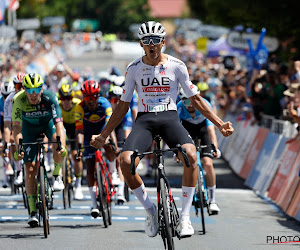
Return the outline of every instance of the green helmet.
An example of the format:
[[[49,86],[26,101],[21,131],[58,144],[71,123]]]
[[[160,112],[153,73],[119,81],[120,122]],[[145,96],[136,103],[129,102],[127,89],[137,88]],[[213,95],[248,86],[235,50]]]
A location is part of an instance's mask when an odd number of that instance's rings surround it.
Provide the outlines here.
[[[29,73],[31,74],[26,74],[23,79],[22,84],[23,82],[23,87],[27,88],[28,89],[33,88],[37,88],[43,85],[44,84],[44,80],[43,79],[39,74],[35,73]]]

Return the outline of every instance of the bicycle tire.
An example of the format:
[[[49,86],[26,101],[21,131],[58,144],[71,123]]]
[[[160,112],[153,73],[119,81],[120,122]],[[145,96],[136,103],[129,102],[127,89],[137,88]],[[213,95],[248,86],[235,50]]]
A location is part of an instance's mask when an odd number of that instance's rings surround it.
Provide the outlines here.
[[[109,195],[110,199],[110,201],[106,203],[108,215],[108,224],[111,225],[112,225],[112,221],[111,206],[112,197],[111,194],[112,187],[109,181],[108,175],[107,175],[108,173],[105,174],[105,179],[107,184],[108,190],[107,189],[108,193],[105,194],[108,195]],[[105,189],[106,191],[106,188]]]
[[[68,190],[69,186],[68,185],[67,168],[67,162],[66,157],[63,162],[62,170],[64,186],[63,193],[63,203],[64,209],[67,209]]]
[[[15,187],[14,180],[15,178],[14,173],[13,175],[9,175],[9,179],[11,190],[11,195],[15,195],[16,193],[16,185]]]
[[[130,200],[130,193],[129,188],[126,182],[125,181],[124,188],[124,195],[127,202],[131,201]]]
[[[160,178],[160,194],[162,206],[160,207],[164,210],[162,211],[163,221],[163,225],[162,229],[163,231],[162,236],[164,241],[165,247],[166,249],[165,239],[166,241],[168,250],[170,250],[174,249],[174,244],[171,226],[170,221],[171,221],[170,214],[170,207],[167,203],[169,202],[169,196],[168,192],[166,188],[166,184],[164,179],[162,178]],[[166,239],[163,238],[165,237]]]
[[[108,213],[106,203],[106,198],[104,198],[104,191],[103,178],[100,166],[100,165],[97,161],[96,166],[97,186],[97,190],[99,205],[100,209],[102,213],[103,223],[104,223],[104,227],[107,228],[109,223],[108,222]]]
[[[67,167],[68,172],[67,176],[68,190],[68,204],[70,209],[72,206],[72,202],[73,190],[73,186],[72,179],[73,181],[72,170],[72,164],[70,163],[70,159],[67,159],[67,163],[68,169]]]
[[[42,215],[43,221],[43,227],[45,239],[46,237],[47,239],[50,231],[49,228],[49,216],[47,203],[46,198],[46,189],[45,176],[44,171],[45,171],[43,166],[40,166],[39,168],[39,172],[40,190],[40,201],[39,208],[41,212],[39,213]]]
[[[203,182],[203,174],[200,169],[200,167],[197,167],[198,171],[198,178],[196,188],[197,202],[197,206],[200,210],[201,218],[202,229],[202,233],[205,234],[206,232],[205,224],[204,211],[204,202],[203,187],[204,183]]]

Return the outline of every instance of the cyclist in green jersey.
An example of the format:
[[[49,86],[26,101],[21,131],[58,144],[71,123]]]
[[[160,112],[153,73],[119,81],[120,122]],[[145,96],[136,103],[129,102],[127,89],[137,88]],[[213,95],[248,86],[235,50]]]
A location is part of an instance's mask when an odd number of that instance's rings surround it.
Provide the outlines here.
[[[62,113],[59,105],[57,96],[49,90],[43,90],[43,85],[44,81],[40,75],[33,73],[25,75],[22,83],[25,90],[21,91],[14,96],[13,103],[12,118],[14,137],[17,150],[19,145],[19,139],[23,138],[24,143],[29,142],[35,142],[39,135],[43,133],[46,135],[49,140],[56,140],[56,135],[60,136],[61,140],[62,149],[57,152],[57,144],[53,145],[54,150],[53,155],[55,166],[53,173],[55,180],[53,185],[54,191],[62,190],[64,187],[60,174],[62,163],[66,153],[65,145],[66,141],[65,131],[63,126]],[[38,173],[37,154],[37,145],[24,145],[24,152],[15,151],[14,157],[17,161],[23,159],[26,167],[26,190],[28,198],[29,210],[29,215],[28,224],[32,227],[38,226],[37,210],[36,206],[37,186],[35,177]]]

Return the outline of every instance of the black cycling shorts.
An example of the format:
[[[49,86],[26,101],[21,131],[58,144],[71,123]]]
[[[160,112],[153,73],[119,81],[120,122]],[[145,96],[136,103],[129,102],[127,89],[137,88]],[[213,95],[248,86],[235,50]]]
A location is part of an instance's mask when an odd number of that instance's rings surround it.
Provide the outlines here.
[[[193,124],[185,120],[182,120],[182,124],[184,127],[189,133],[194,140],[196,139],[200,139],[201,146],[206,146],[201,148],[201,158],[204,157],[209,157],[213,159],[214,157],[212,153],[212,148],[210,139],[208,134],[207,125],[207,121],[205,120],[202,122],[198,124]]]
[[[70,124],[66,123],[64,123],[65,131],[66,129],[66,134],[68,138],[66,139],[70,139],[75,140],[76,138],[76,130],[75,123]],[[71,146],[71,150],[76,150],[76,141],[72,141],[70,144]]]
[[[147,151],[150,147],[153,141],[154,135],[160,135],[162,138],[170,148],[174,148],[178,144],[182,145],[188,143],[193,144],[193,140],[186,130],[181,124],[178,116],[177,111],[164,111],[162,112],[149,112],[151,113],[143,112],[139,112],[137,116],[136,121],[133,126],[132,130],[126,141],[122,151],[133,151],[137,149],[140,153]]]

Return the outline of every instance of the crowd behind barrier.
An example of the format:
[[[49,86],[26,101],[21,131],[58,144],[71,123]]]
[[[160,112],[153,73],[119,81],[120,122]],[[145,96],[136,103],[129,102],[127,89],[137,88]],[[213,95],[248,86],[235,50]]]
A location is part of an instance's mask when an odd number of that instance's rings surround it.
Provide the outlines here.
[[[262,127],[251,123],[251,119],[245,120],[239,120],[237,116],[227,113],[225,120],[232,120],[235,131],[231,137],[225,138],[218,133],[218,137],[219,147],[225,160],[227,160],[233,171],[245,181],[245,185],[254,190],[264,197],[269,199],[275,203],[288,215],[300,221],[300,154],[300,140],[294,140],[287,144],[289,138],[294,136],[297,132],[296,128],[290,122],[286,121],[277,120],[269,116],[263,117]]]

